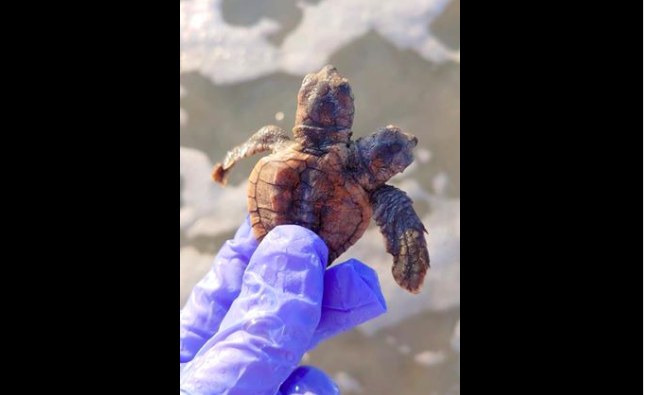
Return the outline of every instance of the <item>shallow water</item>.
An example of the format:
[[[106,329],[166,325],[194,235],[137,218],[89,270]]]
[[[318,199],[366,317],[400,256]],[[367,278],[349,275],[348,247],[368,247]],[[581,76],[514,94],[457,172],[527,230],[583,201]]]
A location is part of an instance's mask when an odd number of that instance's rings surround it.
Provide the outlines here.
[[[394,283],[390,273],[391,259],[385,252],[379,232],[373,228],[344,258],[357,257],[378,270],[391,311],[387,316],[325,344],[308,356],[307,362],[325,369],[340,382],[345,394],[393,395],[460,394],[460,347],[457,327],[460,315],[460,1],[400,0],[375,2],[368,0],[333,0],[303,1],[305,8],[296,7],[296,1],[189,0],[180,2],[180,309],[195,282],[207,270],[215,252],[245,218],[245,180],[256,160],[248,160],[235,170],[229,188],[223,190],[209,181],[210,168],[231,146],[240,143],[264,125],[274,123],[288,130],[293,124],[296,104],[295,97],[303,76],[329,62],[337,66],[341,74],[350,79],[356,96],[357,112],[354,130],[358,136],[367,135],[388,124],[396,124],[420,138],[416,164],[394,182],[413,196],[430,234],[433,270],[424,293],[416,297],[405,294]]]

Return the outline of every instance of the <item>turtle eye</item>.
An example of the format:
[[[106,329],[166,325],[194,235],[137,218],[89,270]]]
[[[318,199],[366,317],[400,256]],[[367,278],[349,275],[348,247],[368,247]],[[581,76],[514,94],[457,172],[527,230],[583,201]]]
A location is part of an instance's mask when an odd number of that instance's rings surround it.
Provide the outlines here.
[[[401,152],[402,148],[401,144],[397,143],[390,145],[390,152],[394,154]]]

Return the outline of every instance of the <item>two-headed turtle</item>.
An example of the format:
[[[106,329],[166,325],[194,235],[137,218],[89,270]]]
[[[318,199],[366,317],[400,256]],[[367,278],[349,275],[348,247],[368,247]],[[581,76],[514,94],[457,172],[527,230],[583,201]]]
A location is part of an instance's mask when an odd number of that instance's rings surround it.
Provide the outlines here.
[[[333,66],[328,66],[316,74],[310,74],[304,80],[298,96],[298,108],[293,140],[278,126],[265,126],[247,142],[229,152],[223,164],[216,165],[213,176],[216,181],[225,185],[229,171],[239,160],[266,151],[273,151],[271,155],[260,160],[249,178],[248,201],[254,235],[260,241],[276,226],[293,224],[307,228],[318,234],[329,246],[331,264],[363,236],[372,218],[376,220],[386,240],[387,250],[394,258],[393,276],[401,287],[415,294],[420,292],[430,264],[424,226],[414,210],[412,200],[402,191],[386,184],[392,177],[404,171],[414,161],[413,150],[418,144],[417,138],[403,132],[395,126],[389,126],[368,137],[352,141],[352,130],[355,110],[353,93],[348,80],[341,77]]]

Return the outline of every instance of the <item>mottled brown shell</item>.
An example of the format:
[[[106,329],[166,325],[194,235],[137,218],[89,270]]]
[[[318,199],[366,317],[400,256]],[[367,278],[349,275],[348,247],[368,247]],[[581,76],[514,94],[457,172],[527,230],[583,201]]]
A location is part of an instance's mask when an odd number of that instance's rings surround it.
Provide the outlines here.
[[[344,145],[338,145],[321,156],[301,152],[297,144],[284,150],[260,160],[250,177],[248,199],[253,231],[257,239],[261,240],[276,226],[291,224],[305,227],[317,233],[327,244],[330,250],[329,265],[360,239],[368,227],[373,213],[368,193],[353,181],[345,168],[348,152]]]

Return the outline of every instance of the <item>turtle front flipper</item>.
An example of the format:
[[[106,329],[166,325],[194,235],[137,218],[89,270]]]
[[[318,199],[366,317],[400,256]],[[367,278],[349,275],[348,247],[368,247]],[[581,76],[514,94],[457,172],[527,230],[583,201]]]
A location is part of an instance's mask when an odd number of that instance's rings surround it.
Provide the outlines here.
[[[388,252],[394,256],[393,276],[401,287],[414,294],[420,294],[427,273],[430,268],[430,259],[425,235],[427,232],[419,217],[413,207],[413,203],[406,193],[392,186],[385,186],[372,193],[372,204],[374,211],[374,217],[380,228],[386,240]]]
[[[213,179],[222,185],[226,185],[229,173],[238,161],[266,151],[271,151],[275,152],[283,148],[285,144],[291,140],[288,135],[282,128],[275,126],[265,126],[245,143],[229,151],[223,163],[216,165],[213,174]]]

